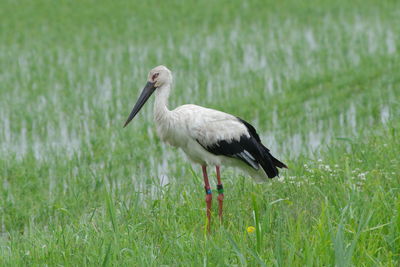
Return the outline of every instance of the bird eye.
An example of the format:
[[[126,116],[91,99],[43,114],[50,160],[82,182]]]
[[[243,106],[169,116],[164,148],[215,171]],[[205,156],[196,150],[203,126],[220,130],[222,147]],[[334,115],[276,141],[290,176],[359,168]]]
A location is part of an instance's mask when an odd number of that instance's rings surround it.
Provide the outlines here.
[[[159,73],[155,73],[152,77],[153,82],[159,75]]]

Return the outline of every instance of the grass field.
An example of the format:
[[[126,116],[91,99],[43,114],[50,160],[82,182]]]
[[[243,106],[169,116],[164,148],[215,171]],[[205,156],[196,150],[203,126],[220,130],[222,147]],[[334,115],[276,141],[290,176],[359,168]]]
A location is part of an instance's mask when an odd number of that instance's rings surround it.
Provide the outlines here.
[[[324,1],[226,1],[87,1],[22,1],[2,0],[0,8],[0,265],[6,266],[212,266],[400,266],[400,3],[396,1]],[[205,233],[205,201],[200,167],[188,163],[182,152],[160,143],[155,133],[151,104],[147,105],[127,129],[122,128],[151,68],[161,64],[168,66],[175,74],[175,84],[171,94],[170,108],[190,102],[232,113],[249,121],[257,128],[264,143],[290,167],[279,178],[264,184],[254,184],[251,179],[229,168],[221,168],[225,190],[225,222],[221,225],[215,221],[210,236]],[[252,234],[245,231],[250,225],[257,229]]]

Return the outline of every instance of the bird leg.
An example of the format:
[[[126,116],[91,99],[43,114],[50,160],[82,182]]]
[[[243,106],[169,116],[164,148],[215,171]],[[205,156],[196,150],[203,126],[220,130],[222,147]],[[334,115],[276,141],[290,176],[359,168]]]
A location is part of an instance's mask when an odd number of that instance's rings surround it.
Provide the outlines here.
[[[207,227],[208,232],[210,232],[211,218],[211,213],[212,197],[212,193],[209,182],[207,172],[207,167],[204,165],[202,165],[203,176],[205,185],[206,197],[205,197],[207,208],[207,210],[206,210],[208,222]]]
[[[222,223],[223,207],[224,194],[222,193],[224,192],[223,187],[220,176],[220,167],[218,166],[216,166],[217,185],[218,196],[219,208],[219,218],[221,223]]]

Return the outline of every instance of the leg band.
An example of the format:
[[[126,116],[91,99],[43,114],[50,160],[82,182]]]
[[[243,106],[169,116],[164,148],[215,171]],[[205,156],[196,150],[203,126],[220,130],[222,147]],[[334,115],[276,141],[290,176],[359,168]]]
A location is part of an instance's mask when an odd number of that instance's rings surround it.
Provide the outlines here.
[[[207,189],[206,187],[205,190],[207,195],[211,195],[212,194],[212,190],[209,188]]]
[[[218,184],[217,186],[217,190],[219,194],[223,194],[224,193],[223,186],[222,184]]]

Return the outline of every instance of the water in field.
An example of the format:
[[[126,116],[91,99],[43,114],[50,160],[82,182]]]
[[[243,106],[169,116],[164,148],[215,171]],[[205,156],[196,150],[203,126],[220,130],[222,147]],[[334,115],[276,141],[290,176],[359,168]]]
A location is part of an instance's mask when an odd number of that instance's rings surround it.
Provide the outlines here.
[[[398,266],[399,177],[398,142],[400,43],[399,7],[396,1],[256,1],[103,1],[48,1],[4,0],[0,10],[0,261],[8,266],[46,265],[159,266],[299,266],[317,265],[326,266]],[[255,126],[263,142],[275,156],[289,165],[280,177],[262,185],[257,185],[232,168],[221,168],[225,194],[224,221],[220,226],[215,218],[211,236],[205,233],[205,212],[203,184],[200,167],[189,164],[183,152],[159,142],[153,121],[153,98],[126,129],[122,127],[147,79],[147,71],[160,64],[166,65],[174,73],[174,84],[170,99],[170,108],[191,103],[232,113]],[[210,167],[211,186],[215,189],[215,173]],[[217,212],[216,193],[213,214]]]
[[[228,31],[217,28],[214,34],[203,33],[193,38],[182,38],[179,43],[170,38],[165,42],[159,42],[125,46],[117,45],[110,48],[102,48],[101,53],[84,51],[85,47],[79,39],[70,47],[59,47],[35,53],[27,49],[9,51],[10,56],[18,52],[18,60],[13,61],[6,54],[2,57],[11,64],[2,73],[1,80],[4,85],[1,102],[0,111],[3,128],[0,134],[1,153],[3,157],[15,157],[20,160],[30,153],[38,160],[51,160],[51,153],[59,153],[69,159],[82,153],[92,153],[92,141],[98,134],[103,137],[110,153],[129,138],[134,142],[136,132],[152,124],[152,103],[148,104],[134,124],[122,132],[121,126],[145,81],[147,70],[155,64],[173,62],[170,66],[175,75],[175,86],[171,98],[171,107],[186,103],[196,103],[233,113],[253,123],[259,131],[264,141],[271,149],[284,157],[296,157],[300,154],[313,154],[337,138],[353,138],[361,131],[376,123],[384,123],[390,119],[393,107],[391,100],[398,94],[393,87],[382,82],[394,71],[390,66],[381,66],[386,69],[367,84],[363,81],[365,74],[357,71],[360,67],[368,71],[370,55],[378,54],[381,58],[395,53],[398,41],[393,33],[394,29],[382,26],[373,20],[355,18],[337,24],[326,18],[317,28],[299,29],[294,22],[289,20],[279,27],[264,28],[257,24],[244,27],[239,19]],[[219,45],[228,41],[232,42],[231,52],[235,57],[224,57],[226,47]],[[171,48],[180,60],[172,62]],[[158,142],[152,135],[144,144]],[[243,38],[243,34],[253,36],[250,40]],[[151,135],[153,130],[148,130],[146,134]],[[150,53],[154,48],[158,53]]]
[[[337,143],[352,140],[375,124],[385,123],[398,112],[392,102],[399,94],[392,86],[384,82],[394,71],[390,66],[382,65],[384,70],[367,83],[363,80],[369,72],[369,64],[383,64],[369,60],[370,55],[389,56],[396,52],[398,39],[393,33],[392,25],[384,27],[372,20],[355,18],[336,24],[326,18],[320,25],[313,28],[299,29],[294,22],[289,20],[279,27],[264,28],[256,23],[245,27],[239,19],[228,31],[216,28],[215,33],[203,33],[191,38],[184,38],[177,42],[170,38],[165,42],[158,41],[153,44],[116,45],[111,48],[100,48],[99,52],[87,51],[79,38],[69,47],[58,47],[54,49],[43,49],[41,53],[35,53],[28,49],[14,50],[3,56],[9,64],[0,77],[3,86],[0,110],[2,125],[0,133],[0,151],[2,159],[15,157],[19,162],[29,155],[39,162],[52,162],[60,157],[67,161],[87,155],[95,157],[99,145],[107,152],[98,160],[107,162],[115,158],[114,153],[127,153],[123,150],[128,147],[136,161],[131,162],[132,168],[142,169],[139,173],[134,171],[135,180],[141,172],[158,179],[161,186],[180,175],[188,175],[186,161],[182,159],[183,154],[167,146],[161,145],[155,134],[152,118],[152,104],[151,100],[131,125],[126,130],[121,127],[146,79],[146,71],[155,64],[168,64],[175,74],[175,84],[170,101],[171,108],[186,103],[194,103],[230,112],[247,120],[257,128],[265,144],[281,159],[294,159],[301,155],[315,157],[322,150]],[[231,41],[230,52],[235,57],[225,56],[226,47],[219,45]],[[13,61],[8,57],[17,53],[19,60]],[[243,38],[243,34],[252,36],[252,39]],[[134,183],[143,184],[140,178]]]

